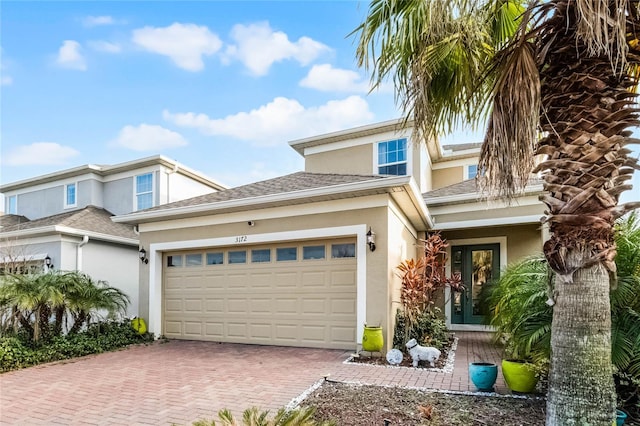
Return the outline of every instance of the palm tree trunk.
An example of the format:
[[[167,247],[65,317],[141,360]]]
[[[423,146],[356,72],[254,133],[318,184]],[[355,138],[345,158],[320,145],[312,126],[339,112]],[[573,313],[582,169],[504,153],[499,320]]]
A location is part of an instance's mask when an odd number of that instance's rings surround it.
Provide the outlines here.
[[[600,265],[577,270],[573,276],[573,282],[569,282],[561,277],[556,278],[555,288],[556,302],[554,306],[552,328],[552,352],[547,409],[547,425],[571,425],[610,426],[615,415],[615,391],[612,377],[611,354],[611,321],[609,295],[609,273]]]

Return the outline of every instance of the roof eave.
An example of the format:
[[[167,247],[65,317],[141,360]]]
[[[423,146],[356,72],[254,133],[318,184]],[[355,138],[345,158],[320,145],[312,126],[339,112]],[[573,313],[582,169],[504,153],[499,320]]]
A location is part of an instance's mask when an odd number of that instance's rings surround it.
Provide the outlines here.
[[[433,206],[447,204],[455,204],[469,202],[475,202],[481,199],[478,193],[468,193],[436,197],[424,198],[425,204],[428,206]],[[528,186],[521,196],[529,196],[543,193],[543,188],[542,184]]]
[[[89,231],[58,225],[51,225],[42,227],[28,229],[16,230],[8,232],[0,233],[0,237],[4,239],[13,238],[19,238],[32,237],[40,235],[62,234],[67,235],[82,237],[86,235],[91,239],[116,243],[135,246],[139,245],[139,240],[91,231]]]
[[[321,135],[299,139],[288,142],[291,147],[296,150],[299,154],[304,156],[304,150],[308,147],[326,144],[350,139],[354,139],[374,134],[397,130],[401,130],[412,126],[412,122],[407,123],[407,125],[403,127],[404,119],[394,119],[386,121],[362,126],[350,129],[338,131]]]

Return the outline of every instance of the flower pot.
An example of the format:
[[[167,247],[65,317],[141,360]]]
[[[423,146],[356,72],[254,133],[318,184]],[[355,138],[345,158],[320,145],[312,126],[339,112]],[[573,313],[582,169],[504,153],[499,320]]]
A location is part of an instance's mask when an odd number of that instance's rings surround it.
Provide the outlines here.
[[[538,381],[535,370],[532,364],[528,362],[503,360],[502,363],[502,373],[507,384],[510,389],[515,392],[526,393],[530,393],[534,392]]]
[[[627,417],[627,414],[623,411],[618,409],[617,411],[616,409],[616,426],[623,426]]]
[[[369,352],[381,352],[384,345],[383,333],[381,327],[373,327],[365,326],[363,334],[362,343],[362,350]]]
[[[493,387],[496,381],[498,369],[496,364],[480,362],[469,363],[469,375],[471,380],[479,391],[493,391]]]

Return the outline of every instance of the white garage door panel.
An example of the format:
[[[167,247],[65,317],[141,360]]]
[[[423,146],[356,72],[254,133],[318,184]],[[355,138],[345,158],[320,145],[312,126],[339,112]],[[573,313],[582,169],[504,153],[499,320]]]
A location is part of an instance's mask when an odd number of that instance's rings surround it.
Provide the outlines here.
[[[224,252],[225,264],[164,267],[164,333],[168,338],[208,340],[229,342],[350,349],[356,345],[356,258],[331,259],[331,244],[337,241],[309,242],[256,247],[261,250],[270,249],[271,262],[251,263],[251,247],[218,248],[201,251],[204,264],[207,252]],[[327,259],[302,260],[303,246],[325,245]],[[297,261],[276,262],[276,248],[297,246]],[[227,264],[229,251],[247,250],[247,264]],[[186,253],[169,253],[173,257],[182,256]],[[354,243],[343,239],[337,243]]]

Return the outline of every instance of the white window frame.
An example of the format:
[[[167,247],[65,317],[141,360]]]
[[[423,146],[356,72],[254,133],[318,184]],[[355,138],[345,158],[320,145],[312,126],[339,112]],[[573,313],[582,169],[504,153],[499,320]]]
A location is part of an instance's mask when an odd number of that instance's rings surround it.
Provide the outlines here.
[[[374,144],[375,148],[373,155],[374,170],[374,174],[380,175],[379,168],[381,167],[405,163],[406,165],[406,174],[401,176],[412,176],[412,149],[410,149],[410,139],[405,136],[400,136],[400,137],[379,141]],[[387,163],[379,164],[379,144],[390,142],[395,140],[398,141],[403,139],[406,141],[405,145],[406,157],[405,161],[399,161],[391,163]]]
[[[73,183],[65,184],[64,187],[64,208],[70,208],[77,207],[78,197],[78,186],[77,182],[71,182]],[[74,188],[74,203],[68,203],[68,188],[71,186],[75,187]]]
[[[18,200],[17,195],[13,195],[6,197],[6,209],[5,213],[8,214],[13,214],[17,215],[18,209]],[[11,199],[12,199],[14,200],[14,204],[15,210],[11,212]]]
[[[134,207],[134,211],[141,210],[138,205],[138,196],[147,194],[151,193],[152,202],[151,200],[151,206],[144,208],[150,208],[156,206],[155,199],[155,174],[152,170],[150,172],[138,174],[134,176],[133,181],[133,189]],[[151,175],[151,191],[138,192],[137,181],[138,177],[146,176],[147,175]]]
[[[468,164],[464,166],[464,177],[463,175],[464,180],[467,180],[472,178],[470,175],[470,167],[476,166],[476,176],[478,172],[478,164],[473,163],[475,164],[473,164]]]

